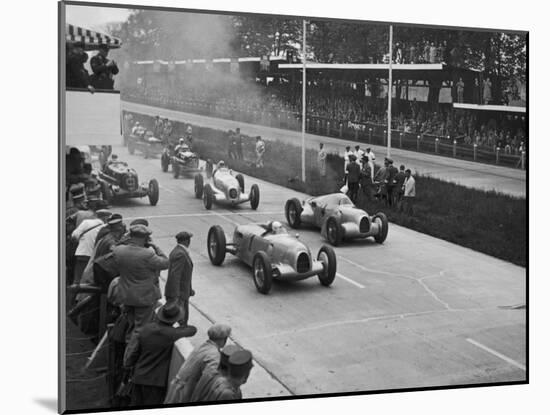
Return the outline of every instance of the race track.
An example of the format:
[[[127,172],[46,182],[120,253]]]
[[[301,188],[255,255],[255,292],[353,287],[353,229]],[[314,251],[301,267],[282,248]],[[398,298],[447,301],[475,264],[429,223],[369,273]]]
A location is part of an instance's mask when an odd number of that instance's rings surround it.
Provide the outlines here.
[[[338,277],[330,288],[321,286],[316,277],[294,283],[275,283],[269,296],[256,292],[249,269],[229,254],[221,268],[210,265],[206,249],[206,237],[209,226],[220,224],[230,237],[235,225],[276,219],[285,224],[283,204],[290,197],[305,198],[303,194],[245,176],[245,187],[258,182],[261,192],[260,205],[257,211],[252,211],[248,203],[232,210],[216,205],[210,212],[204,209],[202,201],[194,198],[193,180],[189,178],[174,179],[170,173],[162,173],[159,159],[145,159],[138,155],[130,156],[124,147],[115,147],[113,152],[137,170],[143,182],[155,177],[160,182],[160,201],[156,207],[150,206],[147,199],[134,199],[114,205],[111,210],[122,214],[127,222],[131,218],[144,217],[149,220],[155,242],[168,254],[175,244],[174,234],[183,229],[194,233],[190,248],[195,265],[190,323],[199,325],[196,341],[204,341],[205,334],[198,321],[227,322],[233,329],[233,340],[252,351],[256,361],[255,373],[264,373],[272,395],[347,392],[526,380],[526,272],[524,268],[391,224],[388,238],[382,246],[370,241],[347,243],[336,249],[338,260]],[[324,242],[316,230],[300,230],[299,235],[316,253]],[[253,375],[243,389],[245,397],[267,396],[264,387]]]
[[[526,198],[526,171],[524,170],[486,164],[392,148],[391,153],[395,166],[403,164],[413,171],[425,175],[461,184],[465,186],[485,190],[492,190],[518,197]],[[301,132],[274,128],[188,113],[135,103],[121,101],[122,110],[132,111],[153,116],[157,115],[179,121],[222,130],[234,129],[240,127],[243,134],[251,136],[261,135],[265,140],[277,140],[298,145],[301,143]],[[346,145],[355,146],[357,142],[348,140],[344,140],[311,134],[306,134],[306,147],[318,150],[320,141],[325,143],[325,149],[330,152],[343,154]],[[381,163],[386,153],[386,147],[371,145],[372,149],[377,157],[377,163]]]

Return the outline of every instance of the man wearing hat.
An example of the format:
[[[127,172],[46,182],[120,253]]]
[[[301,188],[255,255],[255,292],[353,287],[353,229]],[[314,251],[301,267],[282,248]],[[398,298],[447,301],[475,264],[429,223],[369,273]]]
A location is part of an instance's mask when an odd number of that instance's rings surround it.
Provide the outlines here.
[[[82,89],[91,88],[90,84],[88,71],[84,68],[84,63],[88,60],[88,56],[84,50],[84,42],[75,42],[73,43],[67,42],[66,55],[66,86],[69,88],[77,88]]]
[[[90,63],[93,73],[91,77],[91,85],[97,89],[101,89],[112,90],[114,86],[114,82],[113,75],[117,75],[119,71],[116,62],[107,58],[109,51],[108,45],[104,44],[100,44],[98,53],[95,56],[91,58]]]
[[[227,375],[216,377],[204,392],[204,396],[201,397],[200,402],[211,401],[223,401],[238,400],[242,399],[242,394],[240,388],[247,380],[253,367],[251,351],[246,350],[240,350],[233,353],[229,358],[228,364],[229,368]]]
[[[192,234],[183,230],[176,235],[177,244],[171,252],[169,256],[169,262],[170,262],[164,294],[167,302],[171,302],[175,303],[181,308],[184,313],[184,318],[178,323],[182,326],[187,325],[189,317],[189,298],[195,294],[192,288],[192,279],[193,265],[188,248],[191,240]]]
[[[179,370],[172,382],[164,403],[184,403],[189,402],[198,382],[206,371],[211,370],[216,372],[219,366],[220,358],[220,350],[224,347],[231,332],[231,328],[223,324],[215,324],[208,329],[208,340],[198,347],[194,349]]]
[[[119,244],[113,248],[114,262],[120,273],[119,291],[120,299],[127,313],[130,328],[129,335],[132,329],[137,330],[150,321],[153,315],[154,306],[161,297],[158,282],[158,272],[168,268],[169,261],[165,254],[155,245],[150,240],[151,231],[146,226],[139,224],[130,226],[129,238],[125,244]]]
[[[367,159],[367,163],[370,169],[371,179],[371,181],[374,181],[374,160],[376,159],[374,153],[371,149],[370,147],[366,149],[365,157],[366,155]]]
[[[395,179],[398,172],[397,168],[393,165],[393,161],[390,157],[388,160],[388,165],[386,178],[387,196],[387,204],[391,207],[393,203],[394,193],[395,183],[396,185]]]
[[[356,158],[355,154],[350,154],[348,166],[346,167],[347,175],[347,183],[349,191],[349,196],[353,203],[356,203],[357,199],[357,195],[359,187],[359,183],[361,168],[356,162]]]
[[[213,383],[217,377],[222,376],[227,377],[229,374],[229,359],[233,353],[243,349],[234,344],[224,346],[220,351],[220,357],[218,366],[214,369],[210,366],[206,368],[198,381],[190,398],[189,402],[199,402],[204,400]]]
[[[256,157],[256,167],[259,168],[263,168],[264,166],[264,158],[266,147],[265,148],[265,143],[262,139],[261,136],[257,136],[256,139],[256,145],[255,147],[257,159]]]
[[[133,370],[133,379],[134,387],[132,397],[132,405],[161,405],[166,394],[170,362],[174,343],[182,337],[190,337],[196,334],[197,328],[190,326],[176,328],[172,325],[181,318],[181,309],[174,304],[166,304],[159,308],[156,314],[158,320],[147,323],[138,331],[134,332],[124,354],[124,361],[123,365],[126,370]]]

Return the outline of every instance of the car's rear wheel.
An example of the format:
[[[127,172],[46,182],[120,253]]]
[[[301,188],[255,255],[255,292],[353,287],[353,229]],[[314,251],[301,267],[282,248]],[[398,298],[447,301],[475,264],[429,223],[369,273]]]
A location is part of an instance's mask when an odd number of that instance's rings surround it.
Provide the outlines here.
[[[241,192],[244,193],[245,191],[244,182],[244,178],[241,173],[236,175],[236,180],[238,181]]]
[[[213,191],[209,183],[208,183],[204,186],[203,199],[204,207],[208,210],[210,210],[212,206],[213,200]]]
[[[331,217],[327,220],[326,229],[327,239],[331,245],[336,246],[341,245],[343,237],[341,228],[337,221],[335,217]]]
[[[269,258],[265,252],[260,251],[253,257],[253,277],[256,288],[260,293],[264,294],[268,294],[271,289],[272,285],[273,278],[271,264]]]
[[[259,188],[257,184],[253,184],[251,187],[250,192],[250,204],[252,209],[255,210],[258,208],[260,199],[260,192]]]
[[[177,161],[174,161],[173,164],[173,174],[174,178],[178,179],[180,172],[180,167]]]
[[[149,183],[148,190],[148,195],[150,204],[153,206],[157,205],[159,198],[159,185],[157,180],[155,179],[151,179]]]
[[[225,234],[223,230],[219,225],[215,225],[210,228],[208,233],[207,244],[207,248],[209,257],[212,264],[218,266],[222,264],[225,258],[226,250],[226,239]]]
[[[298,198],[288,199],[285,205],[285,215],[288,223],[292,228],[296,229],[300,227],[301,223],[301,217],[302,207]]]
[[[194,187],[195,197],[199,199],[203,196],[204,186],[204,182],[203,178],[201,174],[196,174],[194,180]]]
[[[322,285],[327,287],[331,285],[335,279],[337,266],[336,255],[333,249],[329,246],[323,245],[319,251],[317,256],[317,260],[323,263],[323,269],[322,273],[318,275],[319,280]]]
[[[379,226],[379,230],[378,234],[374,236],[375,241],[380,244],[381,244],[386,240],[388,232],[388,220],[385,214],[381,212],[376,213],[373,218],[373,222],[377,223]]]

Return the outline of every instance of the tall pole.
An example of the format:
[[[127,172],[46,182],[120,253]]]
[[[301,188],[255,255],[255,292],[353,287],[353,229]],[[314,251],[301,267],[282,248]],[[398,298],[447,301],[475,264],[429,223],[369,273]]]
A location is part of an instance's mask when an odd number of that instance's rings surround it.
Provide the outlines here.
[[[388,98],[387,121],[388,124],[387,129],[387,157],[390,158],[391,148],[391,117],[392,113],[391,110],[393,82],[392,81],[392,67],[393,47],[392,42],[393,44],[393,27],[391,24],[389,27],[389,66],[388,89]]]
[[[302,75],[302,146],[301,153],[302,175],[302,180],[304,183],[306,179],[305,168],[305,140],[306,118],[306,21],[304,18],[303,23],[303,56],[302,60],[303,64]]]

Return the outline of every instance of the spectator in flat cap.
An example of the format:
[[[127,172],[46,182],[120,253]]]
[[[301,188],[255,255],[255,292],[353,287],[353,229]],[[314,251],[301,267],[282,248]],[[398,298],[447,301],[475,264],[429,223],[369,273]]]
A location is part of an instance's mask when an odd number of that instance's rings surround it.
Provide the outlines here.
[[[184,317],[178,322],[182,326],[187,325],[189,318],[189,298],[195,294],[192,288],[192,283],[193,263],[190,256],[189,247],[192,236],[190,232],[182,231],[176,235],[177,244],[171,252],[169,256],[169,262],[170,262],[164,294],[167,302],[175,303],[181,308],[184,313]]]
[[[180,368],[172,382],[168,393],[164,403],[184,403],[189,402],[197,384],[202,375],[209,370],[216,372],[220,361],[220,350],[224,347],[231,332],[231,328],[223,324],[217,324],[210,327],[208,331],[208,335],[209,339],[197,348],[193,350],[187,359]]]
[[[169,265],[169,260],[159,247],[152,243],[150,236],[152,232],[145,225],[140,224],[130,226],[129,239],[123,244],[119,244],[113,248],[114,262],[120,273],[119,291],[120,299],[126,311],[130,325],[128,334],[134,329],[138,329],[151,320],[154,306],[161,297],[158,282],[158,273],[162,270],[167,269]]]
[[[115,61],[111,59],[108,59],[109,47],[105,44],[100,44],[98,53],[95,56],[91,58],[90,63],[93,73],[90,80],[93,87],[99,89],[112,90],[114,87],[114,81],[113,76],[118,74],[119,70]]]
[[[167,388],[169,368],[173,345],[179,338],[192,336],[196,334],[196,328],[191,326],[173,328],[174,323],[181,319],[181,309],[174,304],[164,304],[156,313],[157,319],[144,325],[140,331],[134,332],[124,354],[124,369],[133,371],[133,379],[134,387],[132,395],[132,405],[159,405],[163,403]]]
[[[190,398],[190,402],[199,402],[205,398],[213,383],[217,377],[222,376],[227,377],[229,373],[229,359],[234,352],[242,350],[239,346],[232,344],[224,346],[220,351],[220,359],[217,368],[207,367],[203,372]]]
[[[251,352],[247,350],[240,350],[233,353],[229,358],[229,370],[227,375],[216,377],[205,392],[204,396],[201,398],[200,402],[209,401],[225,401],[238,400],[242,399],[242,394],[240,387],[245,384],[250,374],[253,365]]]

